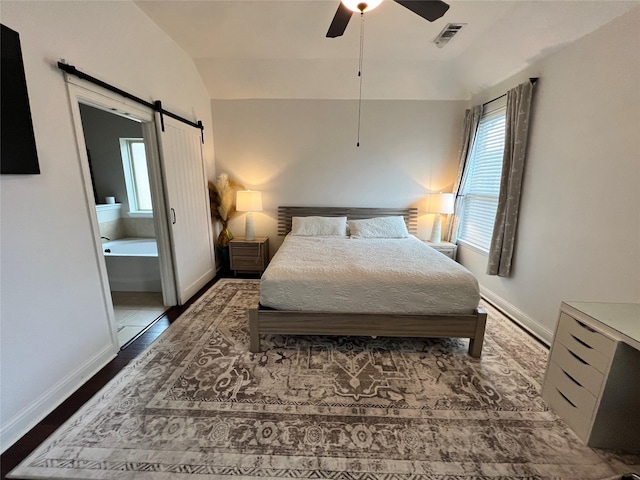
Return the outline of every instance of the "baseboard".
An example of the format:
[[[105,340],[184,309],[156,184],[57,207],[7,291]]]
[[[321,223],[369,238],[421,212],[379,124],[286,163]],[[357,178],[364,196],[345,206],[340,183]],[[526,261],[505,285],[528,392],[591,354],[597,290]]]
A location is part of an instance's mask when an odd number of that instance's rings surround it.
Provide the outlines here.
[[[480,291],[482,297],[509,316],[512,320],[540,341],[548,346],[551,345],[554,333],[543,326],[516,307],[496,294],[481,286]]]
[[[26,407],[22,412],[0,427],[0,453],[3,452],[27,433],[87,381],[116,356],[118,349],[112,345],[108,345],[91,359],[83,366],[72,372],[60,382],[52,387],[39,398]]]

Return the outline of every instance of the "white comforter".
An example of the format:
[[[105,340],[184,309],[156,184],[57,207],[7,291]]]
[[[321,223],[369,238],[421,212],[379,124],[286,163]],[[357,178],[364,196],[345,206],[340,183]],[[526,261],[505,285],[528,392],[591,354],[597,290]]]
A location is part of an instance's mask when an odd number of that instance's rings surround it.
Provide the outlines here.
[[[331,237],[305,237],[288,235],[261,278],[260,303],[264,306],[282,310],[294,310],[338,312],[429,314],[444,313],[471,314],[477,306],[480,298],[477,280],[466,268],[428,246],[414,236],[396,239],[363,239]]]

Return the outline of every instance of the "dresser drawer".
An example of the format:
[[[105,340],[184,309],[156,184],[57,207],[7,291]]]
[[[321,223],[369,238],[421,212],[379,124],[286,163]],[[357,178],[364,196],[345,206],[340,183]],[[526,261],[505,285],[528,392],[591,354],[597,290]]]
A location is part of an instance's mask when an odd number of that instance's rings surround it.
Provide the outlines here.
[[[584,387],[595,396],[598,396],[601,390],[604,378],[603,374],[592,366],[568,350],[565,346],[560,343],[556,343],[553,347],[550,360],[549,361],[556,364],[576,381]]]
[[[583,442],[587,443],[590,430],[591,419],[586,417],[576,406],[572,405],[568,399],[557,389],[555,385],[545,381],[543,391],[543,398],[547,403],[556,413],[560,417],[568,424]]]
[[[611,339],[594,330],[562,312],[560,317],[556,340],[563,344],[568,350],[579,357],[585,362],[592,366],[601,372],[606,372],[608,366],[615,350],[615,342]]]
[[[595,409],[596,401],[596,397],[580,384],[569,374],[565,370],[555,363],[551,362],[548,367],[546,382],[553,386],[573,405],[577,408],[582,415],[590,420]]]

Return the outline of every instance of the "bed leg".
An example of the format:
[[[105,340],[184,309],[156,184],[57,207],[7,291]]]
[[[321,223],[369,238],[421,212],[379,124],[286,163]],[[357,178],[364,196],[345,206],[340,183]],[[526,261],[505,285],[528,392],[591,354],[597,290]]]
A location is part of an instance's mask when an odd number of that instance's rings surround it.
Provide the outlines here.
[[[470,339],[469,348],[469,356],[476,358],[480,358],[482,350],[483,344],[484,335],[486,324],[487,313],[481,309],[477,309],[476,314],[477,316],[476,329],[474,337]]]
[[[250,342],[249,349],[251,353],[257,353],[261,352],[259,331],[258,324],[258,309],[254,308],[248,310],[249,324]]]

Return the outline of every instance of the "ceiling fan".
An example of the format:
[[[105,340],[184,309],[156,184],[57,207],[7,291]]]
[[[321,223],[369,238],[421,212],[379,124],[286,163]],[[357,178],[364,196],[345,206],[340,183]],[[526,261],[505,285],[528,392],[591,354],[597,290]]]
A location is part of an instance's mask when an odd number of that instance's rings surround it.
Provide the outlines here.
[[[353,13],[358,11],[362,14],[375,8],[383,1],[381,0],[369,0],[368,2],[361,0],[342,0],[338,8],[325,37],[334,38],[343,35],[344,32]],[[432,22],[443,16],[449,8],[448,4],[440,0],[393,0],[396,2],[427,20]]]

